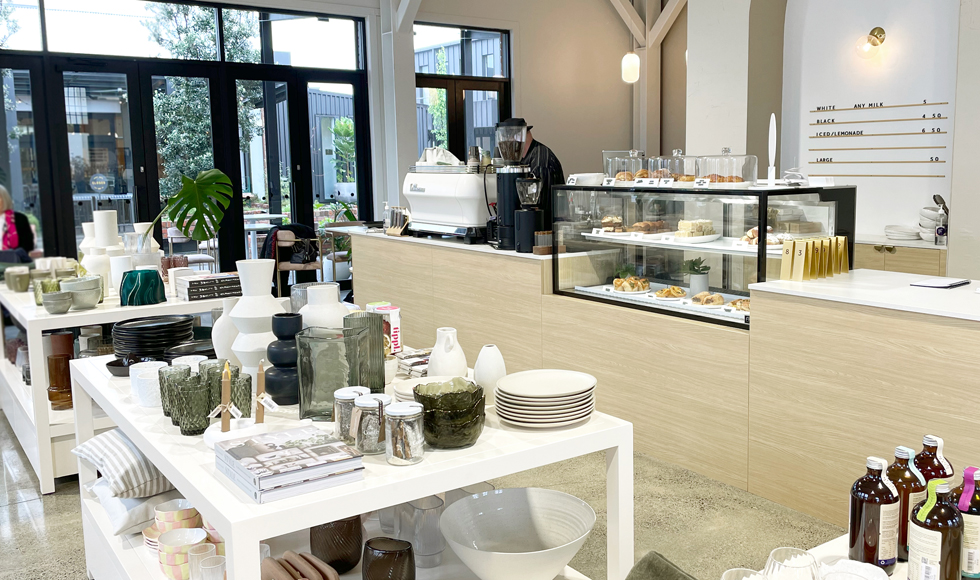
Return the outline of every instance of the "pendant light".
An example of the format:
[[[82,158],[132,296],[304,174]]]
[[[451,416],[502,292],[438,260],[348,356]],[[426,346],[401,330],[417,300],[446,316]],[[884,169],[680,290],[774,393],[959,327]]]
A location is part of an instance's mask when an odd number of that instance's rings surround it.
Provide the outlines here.
[[[870,59],[875,57],[879,53],[879,48],[884,42],[886,36],[884,30],[880,27],[876,27],[867,35],[863,35],[857,39],[855,46],[855,50],[858,56],[863,59]]]
[[[622,80],[627,83],[635,83],[639,80],[640,72],[640,58],[635,52],[630,51],[622,58]]]

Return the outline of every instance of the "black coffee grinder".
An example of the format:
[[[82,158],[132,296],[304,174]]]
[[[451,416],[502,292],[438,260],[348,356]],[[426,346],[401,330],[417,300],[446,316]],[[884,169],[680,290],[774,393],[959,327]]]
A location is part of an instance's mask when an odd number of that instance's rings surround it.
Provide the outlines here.
[[[526,176],[530,171],[529,167],[521,164],[527,133],[527,125],[522,120],[511,119],[496,124],[495,136],[496,146],[505,165],[496,169],[497,203],[497,250],[514,250],[516,246],[515,237],[515,214],[518,209],[518,180]]]
[[[535,241],[535,232],[542,230],[543,213],[539,207],[541,195],[542,180],[533,177],[517,179],[516,183],[518,195],[522,208],[516,212],[516,252],[521,253],[532,253]]]

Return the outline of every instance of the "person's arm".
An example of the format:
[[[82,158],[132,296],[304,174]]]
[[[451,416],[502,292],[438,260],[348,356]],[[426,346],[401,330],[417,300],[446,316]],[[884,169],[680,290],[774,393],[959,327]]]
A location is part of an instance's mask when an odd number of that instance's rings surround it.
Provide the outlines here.
[[[18,237],[18,247],[22,248],[29,253],[35,249],[35,237],[29,221],[26,215],[18,212],[14,212],[14,222]]]

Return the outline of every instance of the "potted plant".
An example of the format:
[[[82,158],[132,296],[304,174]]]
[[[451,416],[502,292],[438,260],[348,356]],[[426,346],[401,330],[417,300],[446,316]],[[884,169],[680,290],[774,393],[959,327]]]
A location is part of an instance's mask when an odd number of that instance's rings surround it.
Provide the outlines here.
[[[345,280],[351,277],[351,272],[350,268],[352,256],[352,249],[350,237],[346,235],[335,235],[333,239],[333,251],[324,258],[333,264],[327,266],[326,279],[333,281],[335,268],[337,280]],[[357,220],[354,206],[344,201],[339,201],[330,205],[334,215],[332,219],[328,218],[321,222],[321,228],[324,224],[333,223],[352,222]]]
[[[224,211],[229,206],[233,193],[231,179],[218,168],[200,172],[194,179],[181,175],[182,187],[167,203],[144,233],[139,242],[140,247],[145,247],[147,239],[152,233],[156,224],[164,214],[168,215],[173,226],[185,236],[199,242],[211,240],[216,237]]]
[[[704,258],[697,258],[684,261],[682,266],[681,273],[689,275],[690,291],[690,295],[693,296],[709,290],[708,279],[708,273],[711,266],[704,265]]]

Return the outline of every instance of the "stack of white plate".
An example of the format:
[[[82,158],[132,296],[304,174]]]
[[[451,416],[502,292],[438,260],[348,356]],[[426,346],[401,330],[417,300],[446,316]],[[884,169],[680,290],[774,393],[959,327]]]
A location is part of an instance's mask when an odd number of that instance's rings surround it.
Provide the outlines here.
[[[415,386],[425,384],[450,381],[456,377],[448,376],[435,376],[431,377],[424,377],[392,382],[394,402],[415,402],[414,394],[413,390]]]
[[[597,379],[587,374],[573,371],[544,369],[519,372],[508,375],[498,380],[495,392],[495,410],[503,423],[528,428],[552,428],[569,426],[587,419],[595,408],[594,396]]]
[[[920,240],[920,232],[918,227],[914,227],[898,225],[889,225],[884,227],[886,238],[897,240]]]

